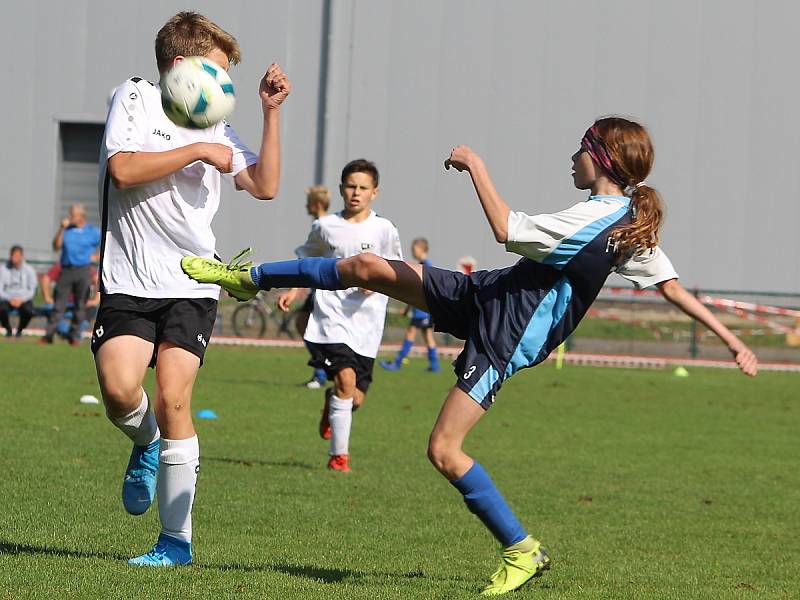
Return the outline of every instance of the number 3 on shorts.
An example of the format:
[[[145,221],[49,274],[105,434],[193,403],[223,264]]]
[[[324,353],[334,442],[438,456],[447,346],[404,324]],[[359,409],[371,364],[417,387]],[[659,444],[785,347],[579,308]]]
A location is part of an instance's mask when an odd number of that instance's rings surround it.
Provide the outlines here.
[[[477,367],[473,364],[463,375],[464,380],[468,380],[475,371]]]

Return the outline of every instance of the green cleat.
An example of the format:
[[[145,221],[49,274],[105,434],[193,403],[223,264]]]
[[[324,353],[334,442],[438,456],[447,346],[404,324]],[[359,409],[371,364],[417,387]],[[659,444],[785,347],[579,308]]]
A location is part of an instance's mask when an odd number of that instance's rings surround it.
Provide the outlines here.
[[[482,590],[481,595],[488,596],[502,595],[517,589],[533,578],[541,576],[545,571],[549,570],[551,561],[547,551],[537,540],[530,539],[535,544],[533,550],[526,552],[515,550],[505,550],[502,555],[502,563],[500,567],[490,578],[490,584]]]
[[[243,257],[252,251],[252,248],[248,248],[237,254],[227,265],[217,260],[193,256],[186,256],[181,259],[181,268],[189,277],[201,283],[218,284],[232,296],[239,301],[248,301],[255,297],[260,290],[254,283],[250,273],[253,262],[239,262]]]

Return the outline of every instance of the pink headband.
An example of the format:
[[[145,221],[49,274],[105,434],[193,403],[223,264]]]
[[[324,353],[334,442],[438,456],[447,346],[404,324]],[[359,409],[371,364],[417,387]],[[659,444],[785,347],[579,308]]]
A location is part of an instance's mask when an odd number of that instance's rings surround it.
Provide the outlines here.
[[[594,163],[600,167],[611,180],[624,190],[628,185],[623,176],[620,175],[615,166],[608,150],[598,131],[596,124],[590,127],[586,132],[581,141],[581,146],[588,152]]]

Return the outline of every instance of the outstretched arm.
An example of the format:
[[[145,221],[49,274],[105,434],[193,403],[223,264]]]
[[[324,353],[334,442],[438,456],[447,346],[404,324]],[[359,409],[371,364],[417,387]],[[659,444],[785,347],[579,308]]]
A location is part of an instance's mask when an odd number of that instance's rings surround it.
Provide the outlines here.
[[[735,358],[737,365],[744,374],[751,376],[756,376],[758,368],[757,359],[753,352],[724,325],[701,303],[679,283],[677,279],[670,279],[656,285],[666,299],[689,316],[703,324],[716,334],[726,345]]]
[[[494,234],[495,239],[500,243],[505,243],[508,238],[508,221],[510,208],[497,191],[480,156],[467,146],[458,146],[452,150],[450,157],[444,163],[446,169],[454,168],[460,172],[467,170],[470,174],[474,187],[479,198],[485,214]]]
[[[280,106],[291,91],[291,83],[286,75],[277,64],[273,63],[269,67],[261,81],[259,89],[264,117],[261,144],[257,162],[249,166],[235,176],[235,182],[238,188],[246,190],[257,199],[270,200],[276,196],[279,190],[280,174]]]

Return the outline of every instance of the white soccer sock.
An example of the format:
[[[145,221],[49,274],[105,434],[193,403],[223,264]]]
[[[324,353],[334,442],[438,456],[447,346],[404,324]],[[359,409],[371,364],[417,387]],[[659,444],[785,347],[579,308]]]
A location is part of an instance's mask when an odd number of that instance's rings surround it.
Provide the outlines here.
[[[153,411],[149,410],[149,401],[146,393],[142,388],[142,401],[138,408],[126,416],[117,417],[106,414],[113,424],[132,440],[135,445],[142,446],[148,445],[160,436],[160,434]]]
[[[352,421],[353,399],[342,399],[335,395],[331,395],[329,406],[329,420],[332,432],[329,455],[344,455],[349,454],[349,440]]]
[[[197,435],[191,438],[179,440],[161,439],[157,488],[157,496],[162,533],[186,542],[191,542],[192,532],[191,512],[199,467],[199,445]]]

